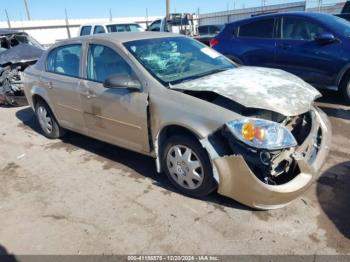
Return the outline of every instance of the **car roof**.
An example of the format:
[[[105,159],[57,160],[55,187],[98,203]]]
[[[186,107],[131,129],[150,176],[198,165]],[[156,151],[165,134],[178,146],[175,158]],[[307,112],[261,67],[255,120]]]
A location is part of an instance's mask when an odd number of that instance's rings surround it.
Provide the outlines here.
[[[128,25],[139,24],[135,22],[102,22],[100,23],[94,23],[86,24],[82,24],[81,27],[87,26],[91,26],[106,25],[104,26],[111,25]]]
[[[277,17],[286,16],[297,16],[301,17],[318,19],[319,18],[326,18],[333,15],[330,14],[314,12],[308,12],[300,11],[298,12],[285,12],[277,13],[263,14],[248,18],[247,18],[240,20],[235,21],[229,24],[242,24],[249,21],[259,20],[265,18]]]
[[[131,41],[150,39],[162,38],[171,37],[186,37],[181,35],[177,34],[162,32],[115,32],[117,33],[100,34],[90,35],[73,38],[65,40],[59,42],[57,46],[59,46],[65,44],[69,44],[76,41],[81,39],[88,40],[107,40],[116,43],[123,43]]]
[[[6,35],[10,34],[19,33],[19,31],[17,30],[4,28],[0,28],[0,35]]]

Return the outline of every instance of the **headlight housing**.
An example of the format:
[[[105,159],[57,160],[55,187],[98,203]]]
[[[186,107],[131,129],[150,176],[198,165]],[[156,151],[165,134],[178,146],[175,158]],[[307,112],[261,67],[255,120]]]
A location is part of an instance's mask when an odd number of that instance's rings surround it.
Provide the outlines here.
[[[262,149],[275,150],[289,148],[297,146],[297,143],[294,137],[289,130],[285,127],[278,123],[266,120],[261,119],[249,118],[243,118],[241,119],[234,120],[226,124],[226,125],[231,132],[237,139],[254,148]]]

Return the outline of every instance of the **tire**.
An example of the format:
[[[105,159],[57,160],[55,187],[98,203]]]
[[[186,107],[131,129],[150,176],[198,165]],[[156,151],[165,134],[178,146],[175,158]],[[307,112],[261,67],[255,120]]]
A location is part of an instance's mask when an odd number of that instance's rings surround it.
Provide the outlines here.
[[[52,139],[56,139],[61,137],[65,134],[65,130],[60,127],[57,121],[48,105],[44,102],[42,101],[38,101],[36,105],[35,110],[36,116],[43,133],[47,138]]]
[[[350,104],[350,73],[344,80],[341,85],[340,88],[341,95],[342,95],[345,101],[349,106]]]
[[[176,189],[182,193],[189,196],[199,198],[206,196],[213,192],[216,188],[217,184],[213,176],[212,165],[207,153],[204,149],[198,142],[191,138],[186,136],[173,136],[166,141],[162,156],[162,165],[167,176]]]

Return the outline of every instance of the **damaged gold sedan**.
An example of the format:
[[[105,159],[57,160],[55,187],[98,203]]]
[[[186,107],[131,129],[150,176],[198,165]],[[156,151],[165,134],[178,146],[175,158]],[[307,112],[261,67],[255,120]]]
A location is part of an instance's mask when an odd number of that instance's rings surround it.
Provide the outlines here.
[[[166,33],[121,33],[83,37],[60,42],[49,49],[34,66],[29,67],[24,74],[25,94],[37,117],[44,134],[51,139],[59,138],[67,129],[156,158],[157,172],[164,172],[179,191],[189,196],[200,197],[206,196],[215,190],[246,205],[260,209],[271,209],[285,206],[299,196],[318,178],[320,169],[329,151],[331,129],[326,115],[314,105],[314,101],[321,94],[311,86],[295,76],[280,70],[238,66],[215,51],[192,39]]]

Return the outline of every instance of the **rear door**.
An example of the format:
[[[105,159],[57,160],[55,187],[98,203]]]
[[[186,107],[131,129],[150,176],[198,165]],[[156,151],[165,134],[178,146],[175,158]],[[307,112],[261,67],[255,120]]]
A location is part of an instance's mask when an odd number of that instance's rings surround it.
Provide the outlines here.
[[[279,32],[280,36],[276,43],[276,62],[280,68],[296,75],[297,75],[306,81],[313,84],[323,86],[329,86],[333,84],[334,77],[340,69],[336,66],[342,58],[337,51],[342,48],[340,42],[336,42],[328,44],[319,44],[315,39],[316,35],[328,31],[316,21],[304,17],[288,16],[283,16],[279,22],[280,28]]]
[[[82,43],[77,43],[75,44],[65,45],[52,50],[47,57],[46,72],[42,74],[41,79],[42,83],[46,85],[51,103],[58,118],[63,126],[73,130],[80,131],[84,130],[85,124],[82,111],[79,88],[82,51]]]
[[[246,65],[256,66],[273,67],[275,66],[274,62],[275,50],[275,43],[276,41],[274,35],[275,18],[271,16],[266,18],[254,20],[241,25],[235,33],[236,36],[232,38],[232,44],[231,46],[232,50],[231,54],[237,54],[238,58]]]

